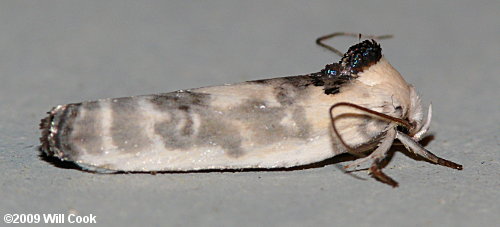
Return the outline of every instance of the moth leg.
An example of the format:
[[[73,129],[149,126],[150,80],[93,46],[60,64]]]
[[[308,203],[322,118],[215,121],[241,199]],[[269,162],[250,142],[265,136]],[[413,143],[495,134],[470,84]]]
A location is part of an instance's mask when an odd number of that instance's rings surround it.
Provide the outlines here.
[[[387,152],[390,148],[391,147],[396,135],[396,130],[391,127],[392,128],[388,131],[387,132],[385,138],[381,141],[379,145],[371,154],[366,157],[360,158],[345,166],[343,167],[347,169],[355,167],[367,161],[372,160],[383,160],[385,157]]]
[[[381,169],[381,159],[375,159],[372,164],[372,165],[369,169],[369,174],[373,176],[373,177],[382,182],[390,185],[393,187],[398,187],[398,182],[397,182],[390,177],[383,173]]]
[[[408,150],[436,164],[452,168],[459,170],[462,170],[462,165],[455,163],[451,161],[440,158],[424,148],[411,137],[405,134],[400,132],[396,132],[396,138],[399,139]]]

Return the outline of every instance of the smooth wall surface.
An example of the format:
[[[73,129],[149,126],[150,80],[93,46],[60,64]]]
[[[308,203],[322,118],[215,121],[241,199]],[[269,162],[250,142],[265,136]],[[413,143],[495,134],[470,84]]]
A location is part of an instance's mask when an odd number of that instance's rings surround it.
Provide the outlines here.
[[[500,224],[500,100],[500,41],[500,4],[498,0],[455,1],[171,1],[0,1],[0,169],[0,214],[61,214],[96,215],[97,225],[150,226],[492,226]],[[104,98],[156,93],[203,86],[315,72],[340,58],[314,45],[314,40],[321,35],[338,31],[347,31],[368,34],[394,34],[394,39],[381,41],[385,56],[421,94],[425,104],[432,102],[434,109],[432,128],[434,138],[425,146],[436,154],[464,165],[463,172],[415,160],[398,151],[384,170],[401,184],[394,189],[371,178],[363,171],[352,173],[361,179],[342,173],[335,164],[303,170],[287,171],[220,172],[176,174],[94,174],[61,166],[42,160],[38,151],[39,121],[51,107],[61,104]],[[329,42],[343,51],[358,40],[340,37]]]

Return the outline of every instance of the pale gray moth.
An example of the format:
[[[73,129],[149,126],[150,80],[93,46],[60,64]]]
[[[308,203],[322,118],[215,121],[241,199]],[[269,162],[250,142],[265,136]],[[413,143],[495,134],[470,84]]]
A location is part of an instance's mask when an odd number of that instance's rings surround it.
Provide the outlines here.
[[[363,41],[349,48],[338,63],[329,64],[319,72],[304,75],[269,79],[141,96],[105,99],[62,105],[53,108],[42,122],[41,150],[49,156],[73,162],[89,171],[104,172],[124,171],[139,172],[212,170],[258,168],[284,168],[304,165],[321,161],[343,153],[351,153],[355,155],[370,154],[357,160],[345,167],[350,168],[369,160],[373,161],[369,171],[376,178],[395,187],[398,183],[382,173],[380,164],[396,138],[409,150],[434,163],[461,170],[461,165],[437,157],[417,143],[428,130],[431,118],[431,107],[425,119],[420,100],[413,86],[407,83],[382,55],[380,45],[372,39]],[[318,44],[321,40],[340,34],[336,33],[319,39]]]

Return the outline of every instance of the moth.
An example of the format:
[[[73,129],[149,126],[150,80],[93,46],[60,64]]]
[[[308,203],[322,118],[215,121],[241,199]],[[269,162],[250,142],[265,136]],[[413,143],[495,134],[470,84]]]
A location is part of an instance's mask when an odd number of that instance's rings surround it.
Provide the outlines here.
[[[414,87],[406,82],[397,70],[384,58],[380,45],[371,37],[350,47],[339,62],[327,65],[321,71],[304,75],[268,79],[149,95],[104,99],[61,105],[53,108],[41,122],[41,149],[46,155],[75,163],[85,170],[99,172],[144,172],[212,170],[258,168],[284,168],[304,165],[321,161],[343,153],[349,153],[360,157],[345,168],[353,168],[366,161],[373,161],[368,172],[375,178],[394,187],[398,184],[381,171],[381,163],[396,138],[410,151],[433,163],[461,170],[461,165],[438,157],[425,149],[418,142],[428,130],[431,120],[431,105],[425,118],[420,99]],[[317,43],[337,53],[336,49],[325,44],[324,40],[340,35],[353,35],[349,33],[334,33],[317,39]]]

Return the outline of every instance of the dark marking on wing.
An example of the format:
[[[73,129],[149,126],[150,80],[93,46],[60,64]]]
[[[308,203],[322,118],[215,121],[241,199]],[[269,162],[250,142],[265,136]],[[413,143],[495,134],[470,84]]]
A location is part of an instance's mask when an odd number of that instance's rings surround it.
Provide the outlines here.
[[[218,109],[210,104],[210,94],[191,92],[180,97],[176,92],[153,96],[150,100],[159,111],[163,111],[170,116],[169,120],[158,122],[154,125],[155,133],[162,138],[164,145],[167,149],[197,149],[197,147],[220,147],[230,156],[236,158],[246,155],[247,149],[242,147],[243,140],[251,140],[255,146],[266,145],[289,138],[297,138],[306,140],[310,134],[311,127],[306,120],[304,107],[293,104],[307,95],[308,90],[298,88],[302,86],[307,86],[304,81],[293,78],[280,79],[274,81],[275,94],[280,106],[271,105],[264,100],[249,96],[239,104],[227,109]],[[200,126],[194,127],[195,117]],[[250,137],[242,138],[242,131]],[[286,124],[282,121],[286,118]]]
[[[54,136],[55,141],[55,145],[60,151],[64,151],[63,154],[63,158],[74,159],[72,158],[78,157],[78,151],[74,150],[69,140],[70,136],[69,136],[73,131],[73,126],[79,111],[81,104],[70,104],[58,118],[58,122],[57,127],[58,130],[56,136]]]
[[[69,141],[69,136],[73,130],[73,123],[78,114],[78,110],[82,104],[78,103],[79,104],[68,104],[63,108],[56,111],[55,109],[49,112],[49,116],[43,119],[40,124],[40,128],[42,129],[42,137],[40,138],[41,144],[40,149],[49,156],[54,155],[62,159],[73,159],[78,156],[78,152],[73,150],[71,145]],[[52,128],[56,129],[56,131],[52,132],[51,129]]]
[[[112,120],[110,131],[112,139],[114,145],[119,149],[130,153],[134,153],[142,150],[151,143],[146,135],[143,134],[142,117],[139,107],[138,99],[131,97],[125,97],[111,100]]]
[[[225,150],[227,154],[234,157],[238,157],[245,154],[241,147],[241,138],[238,127],[232,124],[225,114],[221,114],[215,110],[209,105],[210,95],[208,94],[193,92],[182,92],[176,92],[152,96],[154,97],[150,101],[155,105],[158,110],[165,112],[170,116],[169,120],[156,123],[154,126],[155,133],[163,139],[164,146],[169,149],[185,149],[192,148],[196,149],[197,146],[219,146]],[[194,126],[194,116],[199,117],[200,125],[196,133]],[[184,126],[179,129],[179,125]]]
[[[75,130],[73,130],[70,136],[66,136],[69,138],[72,145],[72,150],[80,152],[79,149],[83,148],[86,152],[91,153],[99,153],[102,146],[101,125],[101,115],[100,117],[101,109],[99,103],[96,101],[82,103],[78,112],[81,113],[82,109],[85,113],[84,115],[73,122],[71,126],[74,126]]]
[[[181,90],[175,92],[167,93],[155,94],[151,100],[152,103],[158,106],[172,106],[177,107],[181,105],[189,106],[190,105],[199,105],[206,106],[209,99],[209,94],[194,92],[186,90]]]
[[[179,106],[179,110],[183,111],[183,115],[185,116],[185,120],[184,125],[182,129],[182,133],[184,136],[188,136],[193,134],[194,132],[193,124],[194,124],[192,117],[190,117],[190,107],[186,105],[181,105],[183,106]]]

